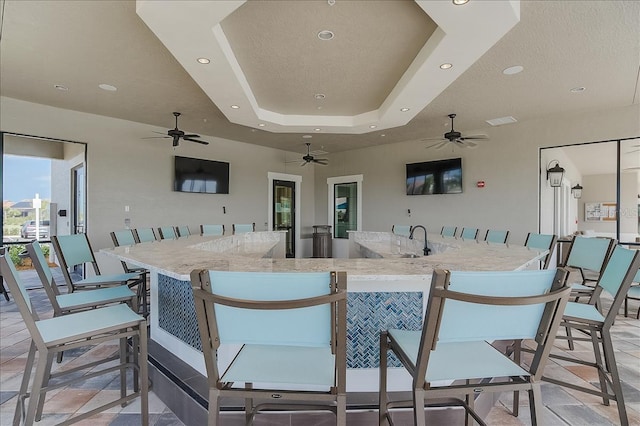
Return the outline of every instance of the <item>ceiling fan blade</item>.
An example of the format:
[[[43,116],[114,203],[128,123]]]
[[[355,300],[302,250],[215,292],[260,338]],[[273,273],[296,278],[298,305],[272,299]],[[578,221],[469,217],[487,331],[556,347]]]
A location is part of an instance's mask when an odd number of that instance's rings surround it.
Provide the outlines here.
[[[431,148],[440,149],[447,145],[449,142],[448,140],[444,140],[436,144],[431,145],[425,148],[429,149]]]
[[[443,139],[442,137],[436,137],[432,138],[425,138],[419,140],[421,141],[447,141],[447,139]]]
[[[306,165],[307,164],[309,163],[306,161],[305,161],[301,164],[300,165],[301,167]]]
[[[474,148],[478,146],[479,145],[475,142],[468,140],[464,140],[460,139],[460,140],[456,142],[459,142],[461,146],[469,148]]]
[[[195,139],[188,137],[184,136],[186,137],[183,137],[183,140],[193,142],[199,143],[204,145],[208,145],[209,143],[209,142],[201,140]]]
[[[159,136],[155,137],[144,137],[140,139],[155,139],[162,138],[162,139],[166,138],[170,138],[170,136]]]
[[[184,133],[183,138],[199,138],[202,136],[195,134],[185,134]]]
[[[314,159],[313,162],[318,164],[321,165],[328,165],[328,159]]]
[[[484,140],[489,139],[487,135],[471,135],[467,136],[461,136],[459,139],[463,141],[466,140]]]

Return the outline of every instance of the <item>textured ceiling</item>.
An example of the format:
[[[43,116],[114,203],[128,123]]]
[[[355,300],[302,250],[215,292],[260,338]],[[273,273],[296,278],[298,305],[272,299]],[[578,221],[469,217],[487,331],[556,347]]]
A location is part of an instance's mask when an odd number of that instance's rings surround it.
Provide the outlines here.
[[[185,131],[300,152],[305,149],[301,133],[273,133],[231,123],[138,16],[134,1],[27,1],[5,0],[0,49],[0,95],[9,97],[154,125],[161,131],[174,125],[172,111],[182,111],[180,125]],[[456,112],[456,130],[490,133],[490,127],[484,120],[511,115],[522,121],[550,115],[620,107],[639,102],[638,78],[640,63],[640,1],[527,1],[520,4],[520,22],[404,126],[363,134],[313,134],[312,149],[321,147],[330,153],[376,145],[439,136],[446,130],[447,114]],[[262,48],[267,55],[265,67],[248,71],[256,80],[255,91],[267,102],[283,102],[282,89],[313,95],[315,89],[303,81],[309,67],[323,67],[338,81],[337,62],[343,53],[340,48],[324,57],[306,57],[303,42],[294,53],[278,49],[278,36],[271,45]],[[385,67],[382,58],[347,58],[347,70],[381,82],[373,93],[348,92],[335,106],[349,112],[377,103],[397,77],[399,62],[408,61],[411,54],[404,50]],[[261,49],[260,27],[246,33],[229,22],[228,32],[239,32],[232,37],[247,46],[248,52],[236,52],[240,63]],[[403,41],[386,28],[386,35],[378,34],[378,43],[420,44],[420,40]],[[308,112],[317,106],[312,98],[304,103],[283,107]],[[352,12],[339,17],[360,29],[359,14]],[[503,75],[502,70],[513,65],[523,65],[524,72],[511,76]],[[102,82],[118,87],[117,92],[107,92],[97,88]],[[337,0],[336,7],[343,3],[343,11],[358,7],[345,0]],[[412,25],[429,27],[428,18],[421,17]],[[570,93],[569,88],[585,86],[583,93]],[[277,64],[297,63],[297,67],[277,68]],[[69,87],[66,92],[54,89],[55,83]],[[260,8],[269,8],[272,2],[258,2]],[[293,9],[282,16],[292,20]],[[275,80],[273,73],[288,73]],[[369,76],[369,63],[376,68]],[[289,89],[281,81],[291,81]],[[183,24],[174,26],[179,33]]]
[[[231,43],[232,49],[259,103],[263,108],[287,114],[321,115],[329,109],[336,115],[354,115],[377,109],[384,101],[436,27],[428,17],[413,1],[385,2],[351,2],[331,7],[325,2],[263,2],[246,3],[222,22],[222,29]],[[335,40],[323,41],[317,37],[315,28],[328,29],[337,35]],[[354,26],[351,16],[358,16],[367,26]],[[325,99],[316,100],[314,94],[325,94]]]

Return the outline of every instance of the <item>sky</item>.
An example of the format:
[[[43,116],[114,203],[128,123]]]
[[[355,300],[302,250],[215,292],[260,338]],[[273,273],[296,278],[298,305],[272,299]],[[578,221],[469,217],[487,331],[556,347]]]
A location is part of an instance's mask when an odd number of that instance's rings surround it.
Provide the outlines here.
[[[38,192],[40,199],[50,199],[51,195],[51,160],[39,158],[22,156],[4,155],[3,166],[3,197],[4,201],[13,201],[15,202],[27,199],[33,199]]]

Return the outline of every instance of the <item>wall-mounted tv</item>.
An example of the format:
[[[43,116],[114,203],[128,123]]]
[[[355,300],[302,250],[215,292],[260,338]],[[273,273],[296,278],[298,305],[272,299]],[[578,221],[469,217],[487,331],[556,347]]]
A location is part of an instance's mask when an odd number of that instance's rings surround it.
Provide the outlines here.
[[[462,158],[449,159],[416,163],[406,164],[406,195],[445,194],[462,193]]]
[[[229,163],[217,161],[176,156],[174,156],[174,191],[185,192],[204,193],[229,194]]]

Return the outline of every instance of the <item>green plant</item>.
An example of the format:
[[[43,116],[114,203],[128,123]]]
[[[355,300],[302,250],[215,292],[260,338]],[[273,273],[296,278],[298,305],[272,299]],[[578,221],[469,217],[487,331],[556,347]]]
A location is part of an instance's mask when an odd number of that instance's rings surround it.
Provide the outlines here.
[[[11,259],[13,263],[17,266],[21,266],[23,262],[23,258],[19,256],[25,249],[25,245],[20,244],[18,245],[13,245],[9,247],[8,251]]]

